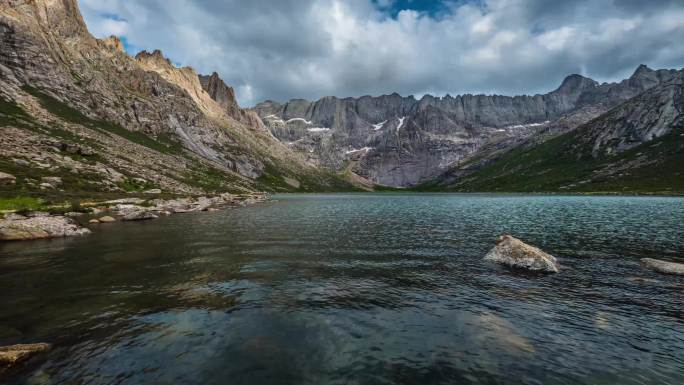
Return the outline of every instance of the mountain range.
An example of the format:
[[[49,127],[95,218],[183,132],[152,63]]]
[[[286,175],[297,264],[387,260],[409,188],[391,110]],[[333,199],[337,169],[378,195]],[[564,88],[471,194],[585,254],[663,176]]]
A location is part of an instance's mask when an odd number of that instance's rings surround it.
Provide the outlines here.
[[[316,101],[295,99],[283,104],[269,100],[249,109],[239,107],[233,89],[224,83],[219,74],[201,75],[189,67],[178,68],[158,50],[129,56],[118,38],[96,39],[90,34],[80,14],[76,0],[13,0],[0,2],[0,124],[4,139],[0,143],[0,177],[0,194],[102,194],[128,192],[161,191],[174,194],[202,194],[215,192],[280,191],[340,191],[397,188],[445,191],[581,191],[674,193],[684,191],[682,174],[682,70],[654,70],[641,65],[630,78],[618,83],[599,83],[581,75],[569,75],[556,90],[543,95],[525,96],[480,95],[404,97],[397,94],[351,98],[326,97]]]
[[[543,95],[525,96],[471,95],[436,97],[427,95],[418,100],[411,96],[405,97],[395,94],[377,97],[345,98],[326,97],[314,102],[296,99],[283,104],[267,101],[256,106],[255,110],[274,135],[314,163],[336,170],[348,170],[379,184],[394,187],[410,187],[430,182],[452,168],[477,156],[482,156],[493,148],[514,148],[530,139],[565,133],[584,124],[648,90],[682,77],[679,70],[653,70],[642,64],[630,78],[618,83],[600,83],[579,75],[569,75],[557,89]],[[664,131],[655,133],[660,136]]]

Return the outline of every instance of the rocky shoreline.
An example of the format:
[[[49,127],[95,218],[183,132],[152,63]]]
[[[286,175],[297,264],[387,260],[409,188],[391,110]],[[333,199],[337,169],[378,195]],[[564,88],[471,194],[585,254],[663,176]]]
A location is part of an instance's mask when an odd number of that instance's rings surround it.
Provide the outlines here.
[[[85,224],[92,226],[119,221],[130,221],[153,220],[165,216],[183,213],[216,211],[227,208],[247,206],[269,200],[269,196],[264,193],[255,193],[240,195],[235,195],[226,193],[213,197],[192,197],[172,199],[156,199],[128,198],[106,201],[98,203],[83,212],[69,212],[62,215],[54,215],[47,212],[34,212],[23,215],[12,213],[6,214],[0,222],[0,241],[15,241],[82,236],[92,232]],[[79,220],[86,217],[88,221]]]

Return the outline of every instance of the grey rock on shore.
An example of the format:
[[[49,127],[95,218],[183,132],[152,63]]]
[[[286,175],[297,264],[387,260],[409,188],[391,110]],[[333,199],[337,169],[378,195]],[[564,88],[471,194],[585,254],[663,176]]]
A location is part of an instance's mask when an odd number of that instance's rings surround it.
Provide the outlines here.
[[[236,195],[226,193],[215,197],[181,198],[168,200],[158,199],[147,201],[137,198],[131,198],[108,201],[104,203],[114,205],[108,210],[112,216],[108,215],[91,219],[87,222],[92,225],[114,222],[118,219],[125,221],[137,221],[158,219],[159,217],[173,214],[217,210],[223,208],[249,205],[268,200],[268,195],[261,193],[255,193]],[[63,216],[52,216],[47,212],[34,212],[24,216],[13,213],[6,214],[4,219],[0,220],[0,241],[28,240],[71,236],[89,234],[90,230],[79,225],[74,219]],[[103,211],[98,209],[96,213],[100,214]]]
[[[73,220],[69,218],[61,216],[40,216],[29,218],[23,218],[20,216],[12,216],[0,221],[0,241],[30,240],[35,239],[55,238],[90,234],[90,230],[80,226]]]
[[[147,211],[138,211],[130,213],[128,215],[124,216],[123,220],[126,221],[138,221],[147,220],[158,219],[157,215],[151,212]]]
[[[10,174],[2,172],[0,172],[0,185],[4,185],[15,184],[16,182],[16,177]]]
[[[671,262],[649,258],[645,258],[640,260],[645,266],[657,272],[665,274],[680,275],[684,275],[684,264]]]
[[[559,273],[559,267],[555,257],[533,246],[527,244],[516,238],[509,235],[504,235],[498,238],[496,246],[485,256],[485,260],[494,262],[512,267],[523,268],[528,270],[555,273]]]

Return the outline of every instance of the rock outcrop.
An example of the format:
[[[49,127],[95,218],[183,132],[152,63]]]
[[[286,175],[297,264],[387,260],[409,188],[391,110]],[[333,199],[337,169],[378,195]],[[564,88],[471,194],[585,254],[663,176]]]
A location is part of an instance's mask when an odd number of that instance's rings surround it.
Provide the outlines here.
[[[645,258],[640,260],[645,266],[657,272],[665,274],[678,275],[684,275],[684,264],[680,263],[671,262],[655,259]]]
[[[125,221],[139,221],[156,219],[160,218],[155,214],[151,212],[143,210],[139,210],[141,211],[135,211],[128,214],[123,217],[124,222]]]
[[[89,234],[89,230],[78,225],[73,219],[61,216],[39,216],[28,218],[15,215],[0,221],[0,241],[9,241],[28,240],[77,236]]]
[[[237,120],[241,120],[245,119],[246,114],[238,105],[233,88],[226,85],[216,72],[209,76],[199,75],[199,81],[204,91],[221,107],[232,117]]]
[[[4,185],[15,184],[16,182],[16,177],[13,175],[7,173],[1,172],[0,173],[0,185]]]
[[[559,266],[555,257],[542,251],[538,248],[527,244],[516,238],[509,235],[503,235],[498,239],[495,247],[485,256],[485,260],[505,265],[511,267],[535,271],[554,273],[559,273]]]
[[[36,343],[34,344],[23,344],[0,347],[0,374],[9,369],[31,358],[36,355],[47,351],[51,349],[51,345],[44,343]]]

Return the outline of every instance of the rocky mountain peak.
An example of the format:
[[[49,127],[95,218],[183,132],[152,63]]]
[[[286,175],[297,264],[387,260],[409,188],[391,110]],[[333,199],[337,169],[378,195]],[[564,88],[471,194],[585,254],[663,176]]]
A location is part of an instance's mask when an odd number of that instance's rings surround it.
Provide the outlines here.
[[[590,89],[598,86],[598,82],[591,79],[578,74],[573,74],[566,77],[559,88],[555,92],[572,93],[581,92],[587,89]]]
[[[152,52],[151,53],[145,50],[138,53],[135,57],[138,61],[144,64],[151,65],[155,67],[173,67],[172,63],[169,59],[165,57],[161,51],[157,49]]]
[[[113,35],[109,37],[101,40],[104,46],[117,52],[125,53],[125,49],[121,40],[116,36]]]
[[[655,72],[655,71],[644,64],[642,64],[638,66],[638,67],[630,78],[631,79],[636,79],[646,77],[650,75]]]
[[[14,9],[29,13],[34,13],[37,20],[43,28],[66,38],[77,37],[90,37],[85,23],[82,17],[76,0],[10,0],[8,1],[2,1],[3,5],[7,4]]]
[[[233,88],[225,84],[225,83],[215,71],[211,75],[207,76],[203,75],[198,76],[199,80],[204,91],[209,94],[210,97],[232,117],[238,120],[242,120],[244,117],[240,108],[237,102]]]
[[[654,70],[643,64],[641,64],[635,71],[632,76],[628,79],[628,83],[633,87],[645,90],[654,86],[661,82],[670,80],[674,76],[672,71],[664,70]]]
[[[167,58],[163,54],[160,50],[156,50],[151,53],[147,51],[142,51],[135,56],[136,60],[142,69],[148,71],[155,72],[167,81],[178,86],[187,92],[189,95],[206,114],[213,117],[225,115],[224,109],[219,106],[202,87],[199,76],[192,67],[184,67],[178,68]]]

